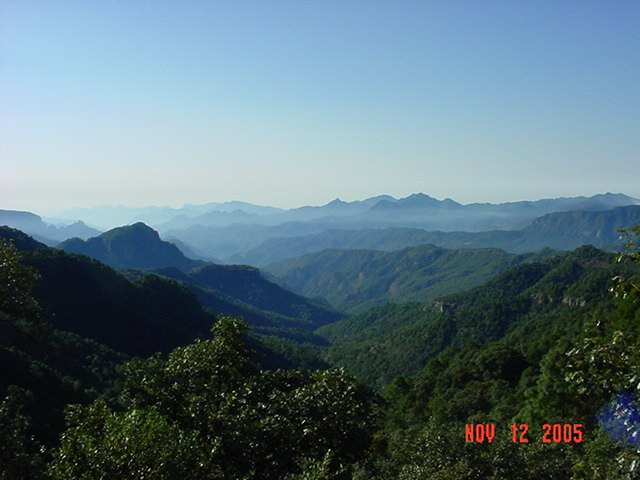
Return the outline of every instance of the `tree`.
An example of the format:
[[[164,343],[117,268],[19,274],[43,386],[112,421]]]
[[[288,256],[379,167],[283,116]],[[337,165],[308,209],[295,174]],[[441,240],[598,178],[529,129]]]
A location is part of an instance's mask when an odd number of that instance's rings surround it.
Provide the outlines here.
[[[621,229],[621,239],[625,240],[625,249],[617,255],[617,263],[630,264],[640,268],[640,247],[637,242],[640,237],[640,224],[628,229]],[[640,275],[637,270],[633,273],[627,274],[622,274],[614,277],[614,285],[612,289],[617,298],[633,302],[637,302],[640,295]]]
[[[35,270],[24,265],[20,254],[13,244],[0,239],[0,310],[12,316],[17,317],[32,316],[38,313],[38,307],[37,303],[31,295],[31,291],[39,276]]]
[[[33,436],[29,418],[23,414],[22,408],[24,392],[16,387],[10,387],[6,396],[0,404],[0,480],[25,480],[30,479],[37,480],[46,478],[45,473],[44,449]]]
[[[98,401],[89,407],[74,406],[67,413],[68,430],[63,434],[61,447],[55,452],[52,473],[58,480],[115,478],[130,479],[150,478],[211,479],[219,478],[278,479],[302,473],[303,469],[312,467],[323,478],[348,478],[349,466],[362,457],[369,447],[374,428],[375,397],[342,369],[319,371],[294,370],[260,371],[251,363],[251,352],[245,347],[245,324],[235,318],[221,317],[212,328],[213,338],[173,350],[166,360],[158,356],[128,364],[122,400],[124,411],[114,412]]]
[[[630,229],[622,229],[623,236],[626,240],[625,249],[615,257],[624,270],[613,278],[611,290],[617,300],[617,308],[606,321],[600,320],[588,327],[581,341],[566,353],[567,359],[565,374],[565,381],[594,406],[600,428],[597,435],[587,443],[585,460],[580,468],[584,471],[577,478],[595,478],[596,472],[605,470],[615,472],[616,478],[640,478],[640,416],[638,404],[640,397],[640,338],[638,324],[640,317],[640,248],[636,240],[640,235],[640,224]],[[605,467],[593,459],[609,459]],[[618,443],[617,448],[612,441]]]

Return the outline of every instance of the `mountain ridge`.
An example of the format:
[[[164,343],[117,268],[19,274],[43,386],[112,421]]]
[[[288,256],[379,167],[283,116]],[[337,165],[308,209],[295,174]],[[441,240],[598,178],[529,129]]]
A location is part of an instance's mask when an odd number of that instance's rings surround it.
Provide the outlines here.
[[[389,302],[427,301],[437,297],[477,286],[512,266],[530,260],[534,255],[514,255],[495,248],[451,250],[427,244],[390,252],[362,250],[329,249],[276,263],[264,269],[286,288],[307,297],[321,297],[340,310],[360,311],[377,304]]]
[[[87,240],[73,238],[60,243],[57,247],[69,253],[82,254],[96,259],[115,268],[126,268],[149,269],[171,266],[183,269],[189,269],[204,263],[204,262],[187,258],[175,244],[161,240],[158,232],[141,222],[131,225],[115,228]]]
[[[430,243],[443,248],[499,248],[512,253],[532,252],[545,248],[560,250],[570,250],[585,244],[591,244],[599,248],[614,249],[620,247],[618,229],[640,223],[640,206],[615,207],[611,210],[554,212],[535,219],[528,226],[518,230],[498,230],[482,232],[454,232],[428,231],[416,228],[390,227],[379,229],[364,229],[356,230],[328,229],[320,233],[290,237],[267,239],[257,246],[240,253],[227,257],[224,261],[246,263],[261,267],[283,260],[321,251],[327,248],[366,249],[389,251]]]
[[[590,247],[581,247],[566,255],[514,266],[475,288],[437,298],[435,301],[383,305],[318,329],[317,333],[333,343],[326,353],[326,360],[347,368],[361,380],[381,387],[397,375],[409,375],[417,372],[430,360],[450,346],[460,346],[473,342],[481,345],[505,337],[517,335],[528,342],[531,357],[547,352],[553,344],[537,344],[538,332],[547,332],[559,313],[571,321],[554,325],[556,330],[579,329],[583,322],[590,320],[598,307],[610,301],[609,288],[612,276],[624,266],[615,263],[613,255]]]
[[[105,206],[70,210],[66,212],[60,212],[62,217],[81,219],[97,225],[110,224],[109,227],[141,221],[163,231],[173,228],[169,224],[173,218],[181,216],[192,221],[196,217],[213,212],[223,213],[241,212],[257,217],[268,224],[283,223],[289,221],[298,221],[317,220],[324,217],[338,216],[339,217],[362,213],[382,202],[415,207],[420,204],[447,210],[465,210],[476,213],[483,210],[491,209],[502,214],[520,210],[519,214],[528,213],[534,217],[555,211],[589,208],[589,202],[594,206],[601,204],[599,208],[612,208],[616,206],[639,204],[640,200],[621,194],[607,193],[590,196],[562,197],[497,203],[477,202],[462,204],[450,198],[440,200],[420,192],[398,198],[388,195],[377,195],[360,200],[335,202],[336,199],[319,206],[307,205],[287,209],[261,205],[240,201],[234,201],[196,205],[187,204],[179,208],[150,206],[144,207]],[[226,225],[232,222],[232,216],[222,217]],[[165,223],[167,227],[160,228]],[[221,224],[212,223],[211,226]]]
[[[0,210],[0,226],[5,225],[9,227],[18,229],[33,236],[43,243],[49,246],[53,246],[57,243],[71,237],[77,237],[85,239],[100,234],[100,231],[88,226],[82,221],[77,220],[70,224],[61,226],[48,223],[42,220],[40,216],[31,212],[12,210]]]

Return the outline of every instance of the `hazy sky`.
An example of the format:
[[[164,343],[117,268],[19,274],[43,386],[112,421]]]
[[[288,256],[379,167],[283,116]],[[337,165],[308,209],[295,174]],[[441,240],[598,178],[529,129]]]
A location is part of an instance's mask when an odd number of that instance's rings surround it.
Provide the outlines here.
[[[238,199],[284,207],[324,203],[336,197],[351,200],[383,193],[401,196],[420,191],[439,198],[452,197],[461,202],[517,200],[616,191],[640,197],[640,1],[471,1],[467,2],[433,1],[256,1],[0,1],[0,207],[39,211],[102,204],[181,204]]]

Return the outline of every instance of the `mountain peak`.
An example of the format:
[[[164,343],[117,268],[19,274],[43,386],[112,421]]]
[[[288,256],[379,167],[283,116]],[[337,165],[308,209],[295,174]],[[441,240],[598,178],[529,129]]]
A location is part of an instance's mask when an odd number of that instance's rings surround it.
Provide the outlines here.
[[[12,242],[19,250],[30,251],[47,246],[37,241],[30,236],[18,229],[16,229],[6,226],[0,226],[0,238]]]
[[[161,241],[159,234],[157,231],[142,222],[137,222],[130,225],[115,228],[103,233],[97,237],[93,237],[103,239],[103,241],[110,242],[114,240],[119,240],[126,238],[128,242],[132,240],[141,241],[147,241],[154,242]],[[94,240],[92,238],[88,240]]]
[[[414,193],[398,201],[398,203],[405,206],[414,206],[418,207],[425,206],[436,206],[441,204],[442,202],[426,194],[422,193]]]
[[[124,268],[147,269],[166,267],[170,266],[188,270],[203,263],[188,258],[173,244],[162,240],[157,231],[142,222],[137,222],[133,224],[115,228],[97,236],[84,241],[77,239],[72,239],[61,243],[58,247],[68,252],[83,254],[94,258],[115,268]]]
[[[593,195],[590,199],[599,199],[616,200],[626,202],[636,202],[639,200],[622,193],[618,193],[606,192],[607,193]]]
[[[118,227],[118,228],[122,229],[126,229],[128,228],[132,230],[143,231],[148,231],[157,233],[154,229],[143,222],[139,221],[128,226]]]

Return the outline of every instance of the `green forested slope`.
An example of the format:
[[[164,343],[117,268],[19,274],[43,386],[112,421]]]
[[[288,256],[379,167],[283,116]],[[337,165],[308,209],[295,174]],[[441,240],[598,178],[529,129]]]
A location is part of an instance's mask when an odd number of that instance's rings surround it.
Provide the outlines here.
[[[0,243],[0,353],[4,368],[0,372],[0,478],[62,480],[120,478],[127,480],[156,479],[259,479],[492,480],[517,478],[527,480],[633,480],[640,475],[638,443],[640,436],[640,252],[635,248],[618,258],[589,247],[544,261],[516,265],[481,286],[427,303],[385,305],[318,330],[333,344],[326,359],[348,365],[360,377],[383,387],[383,401],[341,369],[264,371],[253,362],[242,321],[220,317],[206,339],[118,367],[124,356],[80,336],[55,331],[29,290],[41,280],[22,261],[64,257],[18,236],[24,247],[34,249],[21,259],[14,248]],[[465,424],[469,423],[495,424],[495,437],[488,443],[465,443]],[[166,279],[152,277],[153,292],[162,297],[180,291],[193,301],[193,296]],[[543,444],[544,424],[569,425],[571,436]],[[528,444],[513,442],[510,424],[527,425]],[[89,277],[78,276],[84,269],[67,268],[68,276],[89,282],[113,274],[96,271]],[[123,289],[104,290],[94,301],[110,304]],[[66,409],[64,433],[59,434],[64,404],[77,403]],[[137,290],[144,275],[138,275],[132,284]],[[146,293],[145,298],[154,303],[159,300]],[[577,443],[575,426],[583,433]]]
[[[264,269],[279,280],[284,286],[310,298],[321,297],[326,299],[337,308],[363,311],[366,307],[386,302],[427,301],[451,293],[468,289],[483,283],[492,277],[514,265],[530,259],[531,255],[513,255],[497,249],[475,249],[449,250],[429,245],[423,245],[392,252],[366,250],[327,250],[295,259],[285,260]]]
[[[403,305],[387,305],[319,329],[317,333],[333,342],[327,354],[328,360],[346,367],[363,380],[380,386],[397,375],[416,372],[432,358],[449,346],[459,346],[469,342],[486,343],[516,332],[518,328],[528,328],[531,334],[529,348],[543,350],[549,347],[554,329],[579,329],[608,298],[607,286],[616,269],[610,255],[590,247],[583,247],[564,257],[557,257],[547,261],[519,265],[505,272],[483,285],[469,291],[444,297],[435,302]],[[536,345],[544,336],[546,345]]]
[[[322,343],[323,339],[313,335],[312,331],[319,326],[338,319],[341,315],[289,292],[262,278],[257,270],[250,267],[222,267],[211,265],[196,270],[193,277],[175,268],[160,269],[156,273],[133,271],[117,272],[109,267],[89,258],[48,248],[16,230],[0,227],[0,237],[15,242],[23,247],[24,262],[34,268],[41,277],[34,288],[34,293],[53,326],[97,341],[117,350],[133,355],[147,355],[157,351],[165,352],[203,336],[207,336],[214,317],[211,313],[218,315],[232,314],[243,318],[256,327],[256,332],[290,339],[298,343],[309,342]]]
[[[198,337],[206,335],[214,317],[204,311],[192,294],[175,282],[155,275],[145,275],[132,283],[118,272],[94,260],[50,249],[41,249],[25,255],[25,263],[33,267],[42,277],[34,289],[34,295],[38,300],[56,328],[76,333],[132,355],[148,355],[157,351],[167,351],[179,345],[188,343]]]
[[[224,266],[209,264],[192,270],[188,273],[182,272],[174,268],[165,268],[154,271],[160,275],[174,279],[195,294],[200,304],[218,314],[240,316],[249,322],[258,333],[287,338],[301,342],[324,343],[321,337],[315,336],[312,331],[319,327],[344,317],[341,313],[295,294],[265,279],[257,269],[247,266]]]
[[[26,441],[35,449],[32,453],[35,459],[39,458],[37,450],[38,441],[50,445],[54,444],[63,425],[63,410],[68,403],[86,403],[101,396],[110,397],[117,389],[121,378],[116,367],[128,357],[88,339],[53,328],[47,320],[45,313],[31,295],[31,289],[40,280],[36,271],[24,265],[17,249],[0,238],[0,365],[0,405],[2,426],[10,431],[28,418],[34,425],[37,441]],[[37,243],[29,243],[30,247],[38,247]],[[20,239],[21,245],[25,245],[24,239]],[[5,458],[3,449],[0,458]]]
[[[575,263],[564,263],[544,276],[540,285],[543,294],[582,295],[588,304],[571,312],[558,308],[526,315],[525,320],[501,338],[481,345],[475,342],[447,348],[431,360],[414,377],[397,377],[386,389],[385,396],[390,408],[378,438],[383,447],[375,462],[380,478],[494,479],[498,478],[545,479],[636,479],[640,473],[638,438],[640,434],[639,398],[640,348],[640,255],[637,251],[619,258],[635,261],[636,266],[602,286],[597,270],[601,264],[596,256],[582,249],[578,263],[588,271],[582,275]],[[468,423],[495,424],[495,439],[489,444],[466,443],[464,425]],[[526,443],[513,442],[511,424],[527,425]],[[545,432],[553,431],[553,424],[572,431],[568,437],[547,435],[545,444]],[[556,285],[578,278],[563,293]],[[516,438],[521,439],[522,427],[518,427]],[[543,298],[535,295],[536,302],[544,302]],[[606,288],[613,287],[617,298]]]
[[[200,337],[208,337],[216,318],[202,308],[191,293],[172,280],[154,275],[140,275],[133,283],[110,268],[93,260],[48,248],[16,230],[1,228],[0,233],[0,369],[0,437],[0,478],[37,478],[31,472],[18,473],[3,463],[19,453],[27,464],[41,462],[40,447],[55,445],[64,426],[63,415],[67,404],[86,404],[98,398],[112,402],[122,387],[122,364],[134,355],[144,357],[156,352],[167,352]],[[327,368],[316,355],[285,339],[264,337],[252,334],[242,338],[254,360],[262,369]],[[17,451],[4,448],[15,440]],[[3,477],[5,467],[12,472],[9,477]]]
[[[312,470],[321,474],[346,471],[367,451],[374,430],[373,411],[378,398],[342,370],[265,370],[264,367],[292,368],[291,360],[312,365],[310,356],[295,357],[296,351],[286,351],[286,345],[266,344],[245,336],[246,326],[236,319],[220,317],[211,330],[212,338],[175,349],[166,358],[158,354],[120,366],[127,357],[92,341],[52,328],[48,310],[40,308],[30,291],[43,280],[34,268],[25,265],[17,248],[2,239],[0,244],[0,362],[0,476],[3,480],[100,478],[153,479],[191,478],[195,479],[250,478],[278,479]],[[41,267],[49,257],[87,260],[31,244],[35,249],[28,257]],[[175,291],[174,283],[154,277],[170,288],[152,290],[168,300]],[[110,304],[102,289],[89,300]],[[67,283],[85,270],[67,269]],[[148,303],[158,302],[158,298],[146,296]],[[105,267],[106,271],[107,278],[116,273]],[[67,429],[62,435],[64,414]],[[95,280],[82,275],[78,280]]]

